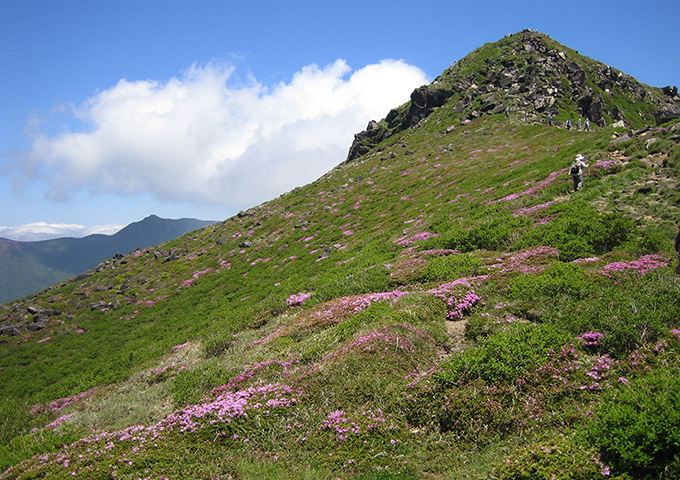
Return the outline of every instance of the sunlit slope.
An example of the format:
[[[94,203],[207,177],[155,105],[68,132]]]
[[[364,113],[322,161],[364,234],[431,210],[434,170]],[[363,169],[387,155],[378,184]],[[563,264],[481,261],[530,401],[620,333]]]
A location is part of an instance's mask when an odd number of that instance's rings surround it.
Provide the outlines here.
[[[2,324],[15,326],[17,335],[3,335],[0,356],[3,418],[0,463],[7,478],[135,478],[601,478],[674,478],[680,465],[675,413],[680,391],[680,282],[674,272],[673,241],[679,216],[677,185],[680,163],[677,123],[638,129],[598,127],[588,131],[567,130],[516,110],[463,119],[455,101],[436,107],[418,125],[394,131],[361,154],[308,185],[177,240],[103,262],[88,278],[68,282],[31,300],[8,306]],[[583,191],[573,193],[567,166],[578,152],[590,162]]]

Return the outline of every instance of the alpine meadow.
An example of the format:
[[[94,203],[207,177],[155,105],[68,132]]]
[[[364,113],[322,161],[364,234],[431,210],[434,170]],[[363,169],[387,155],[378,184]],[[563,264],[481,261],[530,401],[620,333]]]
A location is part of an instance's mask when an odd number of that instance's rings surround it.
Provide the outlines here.
[[[673,243],[680,220],[680,100],[676,87],[649,87],[536,31],[523,31],[482,46],[443,71],[440,76],[356,136],[346,160],[314,182],[224,220],[165,243],[115,256],[81,275],[0,308],[0,476],[4,479],[359,479],[364,480],[415,479],[676,479],[680,477],[680,277]],[[583,187],[575,192],[568,168],[578,153],[587,160]]]

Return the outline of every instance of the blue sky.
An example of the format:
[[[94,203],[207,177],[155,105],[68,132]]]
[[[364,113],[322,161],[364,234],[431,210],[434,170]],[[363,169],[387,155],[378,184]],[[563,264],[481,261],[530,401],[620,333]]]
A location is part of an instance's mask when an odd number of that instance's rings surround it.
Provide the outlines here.
[[[655,87],[680,84],[680,14],[675,1],[494,1],[298,1],[120,0],[113,2],[50,0],[0,0],[0,237],[28,240],[59,236],[78,236],[99,231],[107,233],[152,214],[167,218],[191,217],[218,221],[314,180],[344,160],[354,134],[407,100],[412,90],[439,75],[447,66],[483,44],[529,27],[541,31],[562,43]]]

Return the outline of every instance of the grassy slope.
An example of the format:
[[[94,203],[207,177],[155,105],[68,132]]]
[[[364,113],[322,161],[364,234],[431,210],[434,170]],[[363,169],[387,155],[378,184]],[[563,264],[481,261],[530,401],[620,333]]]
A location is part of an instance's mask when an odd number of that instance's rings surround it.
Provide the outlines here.
[[[645,368],[676,386],[678,340],[669,329],[678,328],[680,284],[669,266],[653,262],[669,258],[677,207],[659,208],[667,191],[656,192],[655,201],[637,202],[638,224],[615,213],[621,199],[652,177],[671,173],[671,168],[649,167],[638,143],[627,144],[628,160],[591,169],[584,191],[572,195],[566,167],[575,153],[582,152],[594,160],[609,160],[611,131],[573,132],[489,116],[447,134],[441,133],[458,119],[441,109],[419,129],[400,133],[357,162],[340,166],[317,181],[224,222],[117,262],[102,264],[97,275],[48,293],[35,302],[64,312],[49,329],[18,339],[6,339],[0,351],[3,417],[0,465],[5,469],[35,453],[56,452],[50,456],[32,458],[6,474],[7,478],[68,478],[73,470],[81,477],[103,478],[115,468],[119,478],[484,478],[548,478],[551,471],[565,478],[594,478],[608,461],[619,475],[654,475],[641,449],[635,462],[626,456],[635,446],[612,450],[593,439],[592,412],[607,420],[614,394],[652,390],[658,381]],[[641,261],[611,278],[599,273],[607,264]],[[220,421],[197,420],[207,403],[221,412]],[[677,444],[662,448],[665,464],[677,467]],[[605,334],[599,345],[587,346],[582,335],[592,331]],[[603,419],[597,439],[609,436]],[[64,451],[57,446],[85,437]],[[641,266],[661,267],[640,275]],[[84,308],[99,302],[104,310]],[[44,405],[28,414],[28,405]],[[455,335],[466,325],[466,338]]]

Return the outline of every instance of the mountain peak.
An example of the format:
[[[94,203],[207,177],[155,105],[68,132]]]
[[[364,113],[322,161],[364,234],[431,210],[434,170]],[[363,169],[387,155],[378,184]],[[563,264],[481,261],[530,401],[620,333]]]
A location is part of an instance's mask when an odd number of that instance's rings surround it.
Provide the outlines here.
[[[463,122],[491,114],[520,115],[527,121],[546,122],[550,116],[558,122],[588,118],[593,125],[602,127],[608,124],[622,121],[632,127],[663,123],[680,117],[680,98],[677,94],[677,88],[656,88],[645,85],[621,71],[584,56],[552,39],[547,35],[531,30],[524,30],[491,43],[485,44],[450,66],[430,84],[419,87],[412,92],[410,101],[392,111],[380,122],[371,121],[366,130],[357,134],[348,154],[347,162],[364,154],[387,137],[423,122],[438,108],[450,109]]]

